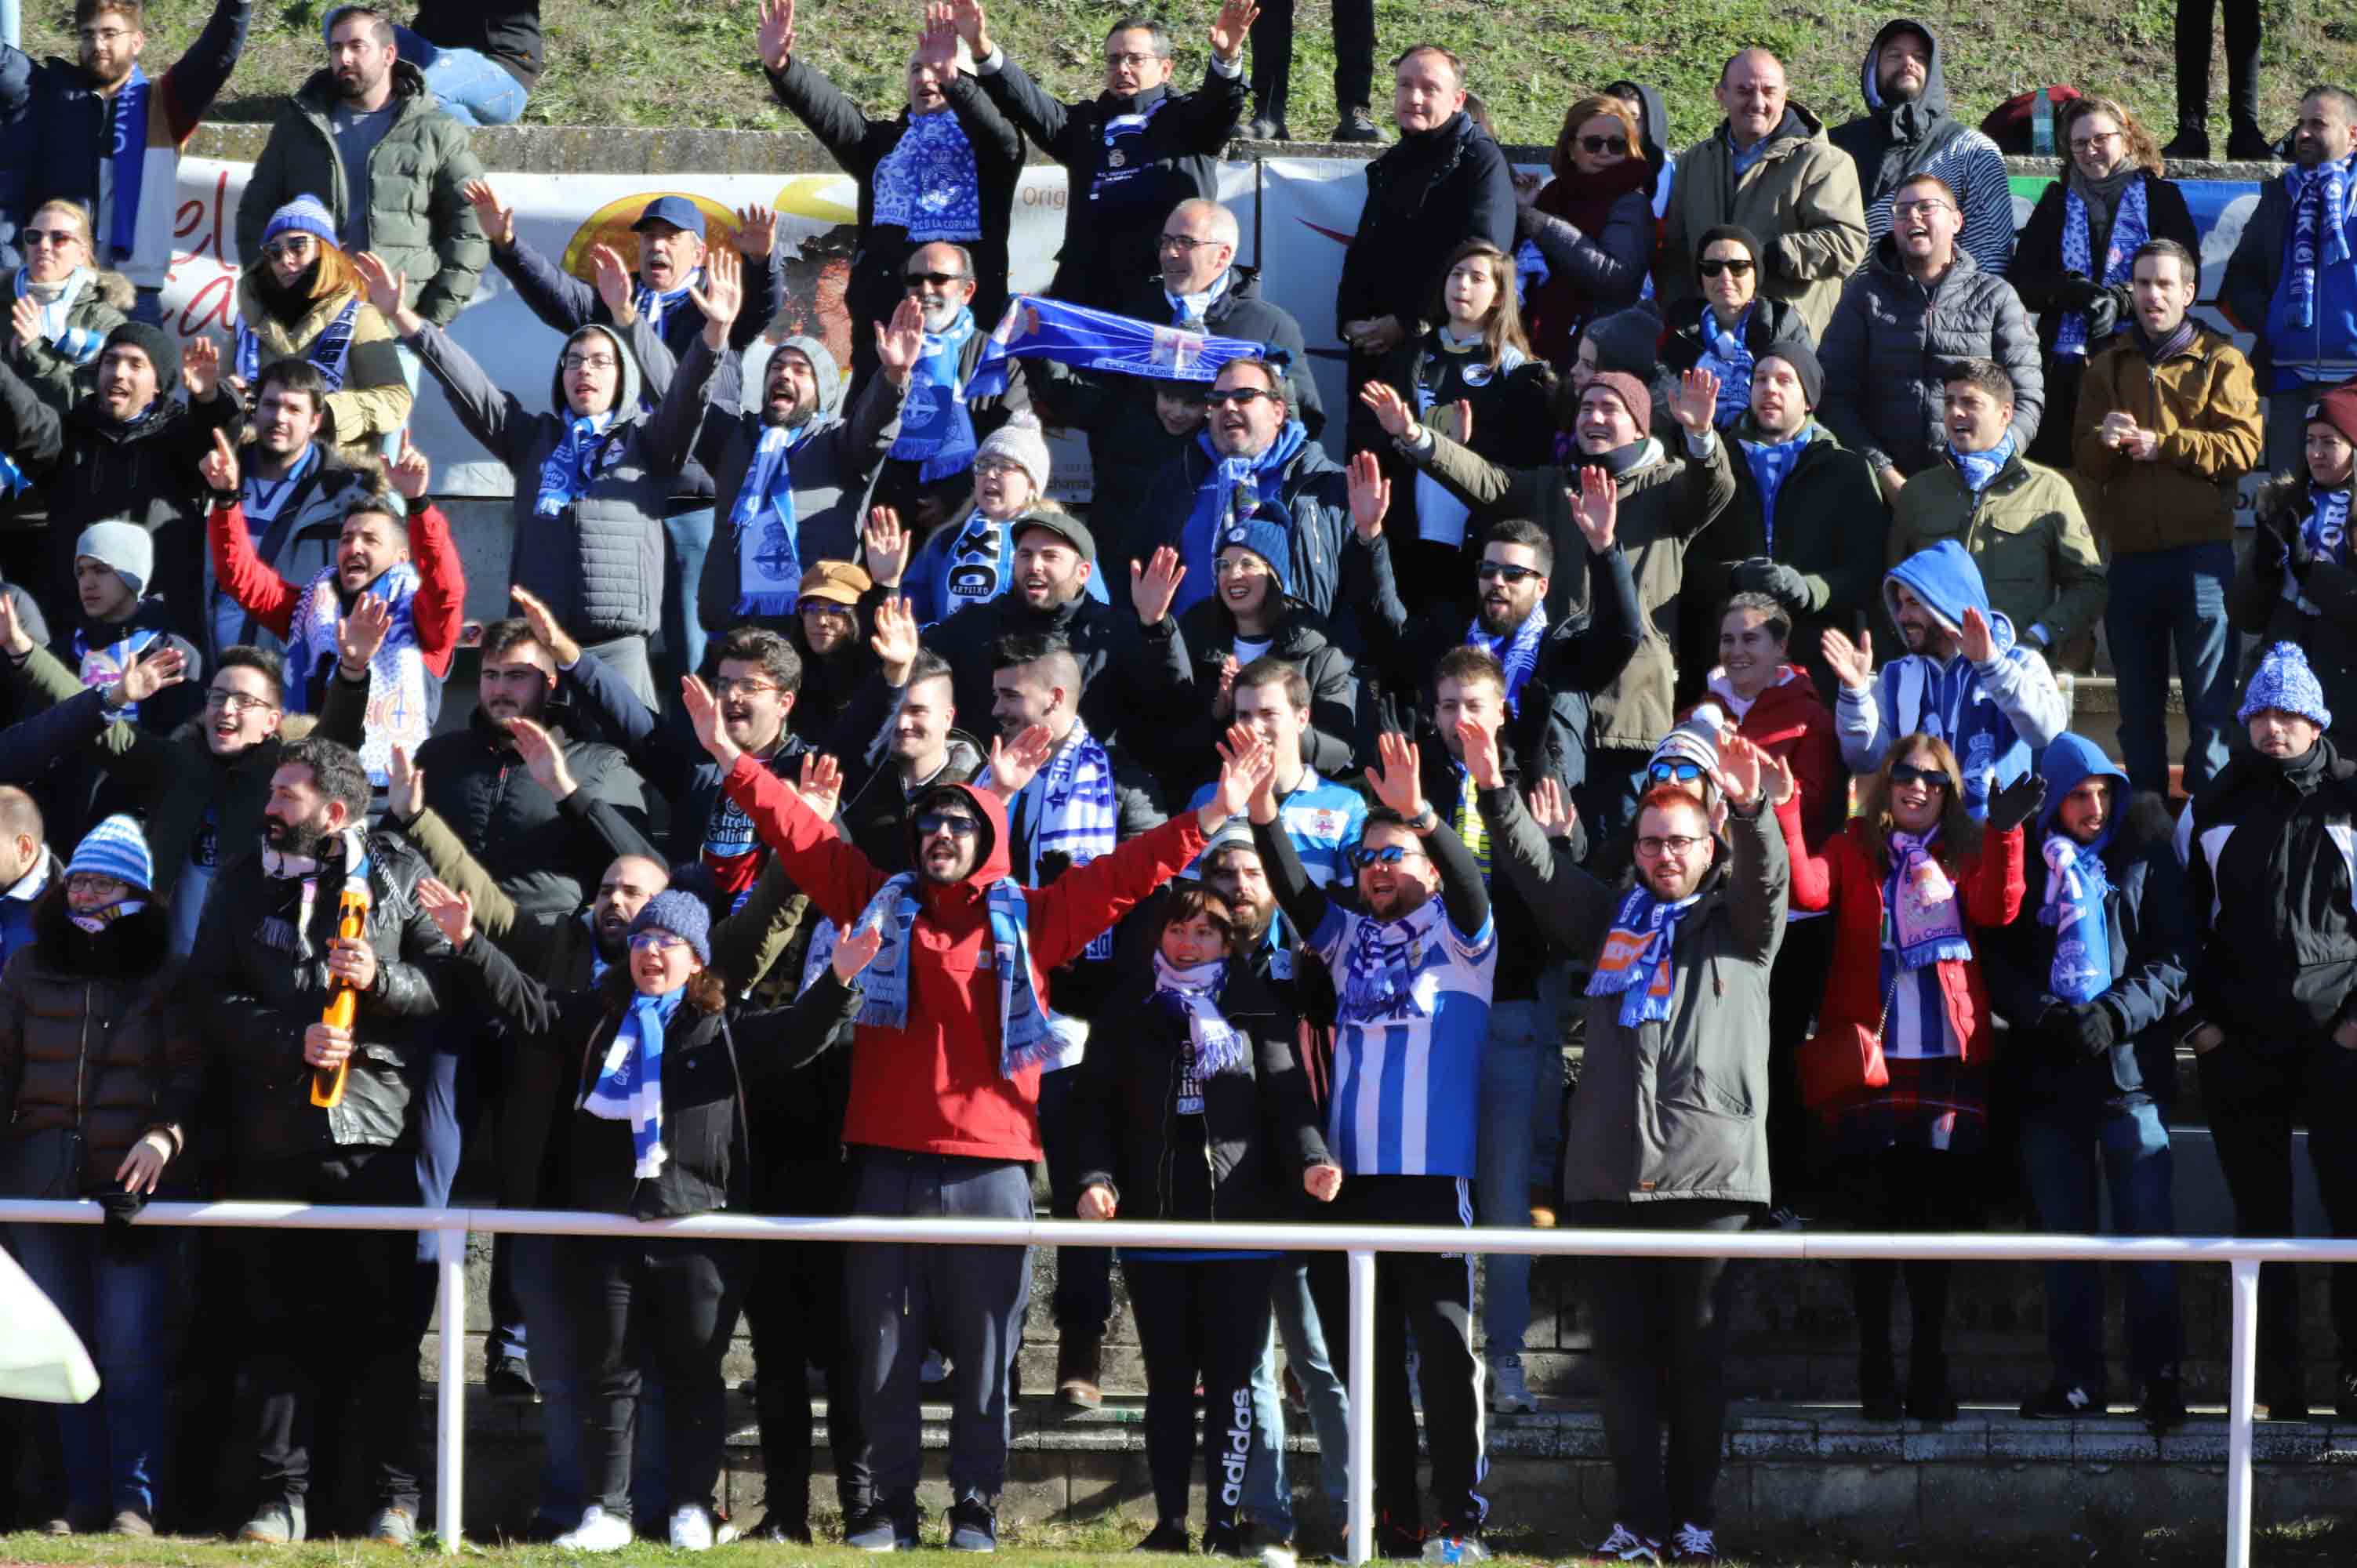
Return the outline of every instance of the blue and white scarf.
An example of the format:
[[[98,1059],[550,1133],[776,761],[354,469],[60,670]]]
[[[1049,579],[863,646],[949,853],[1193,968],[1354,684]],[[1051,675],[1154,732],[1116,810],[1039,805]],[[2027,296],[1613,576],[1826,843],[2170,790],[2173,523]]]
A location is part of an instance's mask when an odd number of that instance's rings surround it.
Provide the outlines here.
[[[910,115],[898,143],[876,166],[871,176],[872,224],[903,228],[912,244],[940,242],[972,242],[982,237],[978,170],[971,142],[953,111],[945,109],[928,115]]]
[[[802,573],[799,559],[798,527],[791,492],[791,456],[822,424],[814,418],[796,426],[765,424],[751,464],[729,514],[739,560],[739,596],[735,609],[738,615],[774,617],[793,613]]]
[[[684,986],[659,994],[634,992],[627,1013],[618,1026],[597,1077],[577,1107],[591,1117],[630,1122],[634,1150],[634,1176],[641,1180],[658,1177],[670,1156],[662,1143],[662,1075],[665,1029],[682,1004]]]
[[[926,331],[902,405],[900,433],[888,454],[896,460],[919,462],[920,478],[928,483],[963,472],[972,466],[976,447],[974,425],[959,379],[960,360],[976,328],[970,308],[963,307],[941,334]]]
[[[1748,305],[1732,328],[1720,328],[1716,309],[1706,301],[1702,304],[1699,328],[1704,345],[1695,368],[1709,371],[1719,379],[1714,424],[1720,429],[1729,427],[1747,412],[1755,360],[1746,340],[1746,330],[1757,304]]]
[[[1165,295],[1171,306],[1174,326],[1200,331],[1206,321],[1210,308],[1229,292],[1232,275],[1232,271],[1222,271],[1208,289],[1198,294],[1183,295],[1171,294],[1166,286]]]
[[[1497,659],[1506,672],[1505,701],[1510,713],[1518,715],[1521,692],[1534,671],[1547,626],[1544,605],[1539,605],[1511,633],[1493,635],[1483,632],[1478,617],[1469,627],[1465,640],[1468,645],[1479,648]]]
[[[1057,1058],[1065,1047],[1053,1033],[1038,994],[1028,944],[1026,891],[1010,876],[993,883],[986,895],[993,964],[998,982],[1001,1075],[1009,1079]],[[872,926],[882,933],[882,946],[862,976],[866,997],[856,1021],[859,1026],[901,1031],[909,1026],[909,967],[916,948],[909,934],[920,912],[916,875],[905,872],[887,881],[854,922],[854,927]]]
[[[1250,1059],[1245,1036],[1227,1022],[1216,1004],[1229,968],[1225,960],[1183,968],[1174,965],[1158,950],[1153,954],[1156,1004],[1185,1015],[1193,1050],[1196,1078],[1199,1081],[1221,1075],[1248,1073]]]
[[[313,339],[301,355],[321,374],[330,393],[342,390],[361,300],[357,293],[346,306]],[[261,370],[260,339],[242,317],[235,326],[234,371],[251,386],[256,383]]]
[[[372,782],[381,787],[389,781],[393,750],[397,745],[414,754],[430,735],[426,675],[415,629],[414,602],[422,580],[413,564],[404,562],[390,567],[365,590],[387,600],[392,616],[389,632],[371,661],[361,758]],[[336,631],[343,611],[337,569],[324,567],[306,588],[292,616],[285,653],[284,708],[290,714],[307,712],[312,682],[339,658]]]
[[[1701,895],[1697,892],[1674,902],[1661,899],[1640,886],[1623,897],[1598,955],[1586,993],[1590,996],[1620,995],[1618,1023],[1630,1029],[1650,1021],[1667,1021],[1674,988],[1670,963],[1679,919]]]
[[[1171,102],[1166,93],[1142,112],[1112,116],[1103,121],[1102,132],[1104,153],[1092,175],[1088,198],[1092,202],[1140,175],[1148,166],[1143,153],[1143,140],[1151,119]]]
[[[2348,485],[2330,490],[2316,489],[2311,511],[2301,526],[2301,542],[2313,558],[2340,567],[2348,565],[2348,527],[2352,493]],[[2281,596],[2304,614],[2314,616],[2322,614],[2321,608],[2306,596],[2298,577],[2287,567],[2282,577]]]
[[[2104,264],[2099,274],[2093,264],[2090,225],[2085,201],[2076,189],[2066,189],[2061,255],[2064,272],[2088,278],[2106,288],[2132,278],[2134,254],[2149,238],[2146,180],[2137,178],[2129,180],[2123,188],[2108,238]],[[2055,354],[2086,357],[2088,320],[2084,311],[2062,311],[2053,348]]]
[[[1545,284],[1551,276],[1551,269],[1543,252],[1534,242],[1526,239],[1519,242],[1512,252],[1516,264],[1517,304],[1526,315],[1532,292]]]
[[[1737,442],[1758,489],[1765,534],[1765,552],[1772,558],[1774,552],[1775,511],[1781,486],[1790,476],[1809,444],[1815,438],[1817,426],[1812,422],[1792,438],[1778,444],[1740,439]]]
[[[1957,889],[1930,849],[1938,833],[1919,836],[1894,831],[1888,843],[1892,867],[1885,890],[1884,949],[1903,971],[1913,972],[1943,961],[1969,961],[1974,955],[1964,928]]]
[[[543,464],[535,509],[537,515],[556,517],[576,503],[595,481],[597,475],[618,464],[628,443],[619,438],[626,428],[609,411],[596,414],[570,418],[565,434]]]
[[[2013,431],[2009,426],[1996,446],[1984,451],[1965,452],[1950,447],[1949,455],[1969,492],[1977,496],[1993,481],[2015,455],[2016,444]]]
[[[105,690],[119,684],[128,666],[164,641],[167,634],[155,629],[135,629],[116,641],[92,647],[88,628],[77,628],[72,642],[77,670],[83,685],[88,689]],[[139,703],[127,703],[118,712],[124,720],[136,724]]]
[[[632,299],[634,311],[646,321],[651,331],[660,334],[665,318],[669,312],[690,300],[690,290],[704,285],[705,274],[700,267],[678,287],[668,291],[659,291],[634,276]]]
[[[1262,502],[1278,499],[1278,478],[1308,440],[1306,428],[1298,419],[1289,417],[1268,448],[1258,456],[1224,456],[1212,445],[1208,429],[1197,433],[1196,443],[1211,463],[1195,495],[1193,507],[1182,532],[1179,551],[1188,580],[1201,586],[1191,593],[1183,585],[1174,607],[1181,610],[1211,594],[1219,543],[1231,522],[1248,517]]]
[[[76,269],[59,286],[52,300],[40,304],[42,336],[49,341],[54,351],[78,368],[95,361],[102,348],[105,335],[87,328],[73,328],[67,325],[70,313],[82,293],[95,282],[92,272],[87,267]],[[35,296],[27,270],[20,267],[15,276],[14,295],[17,297]]]
[[[1343,956],[1343,972],[1338,992],[1338,1023],[1372,1024],[1430,1016],[1431,1009],[1418,994],[1415,984],[1426,951],[1442,940],[1437,927],[1445,912],[1437,897],[1428,898],[1413,912],[1386,922],[1366,914],[1359,917],[1350,947]]]
[[[1082,370],[1165,380],[1209,383],[1230,359],[1263,356],[1268,345],[1214,336],[1143,321],[1061,301],[1017,295],[994,329],[965,390],[969,399],[1002,395],[1007,387],[1009,359],[1041,358]]]
[[[148,138],[151,84],[143,69],[135,63],[127,80],[114,95],[112,110],[110,146],[105,156],[113,209],[105,242],[110,259],[126,260],[135,251]]]
[[[2094,844],[2083,846],[2065,834],[2049,833],[2042,847],[2049,874],[2044,899],[2038,918],[2055,931],[2056,944],[2050,968],[2049,989],[2062,1001],[2075,1004],[2090,1003],[2108,991],[2113,978],[2105,902],[2110,885],[2101,854],[2109,830]]]
[[[2291,227],[2282,285],[2287,297],[2287,325],[2299,329],[2315,327],[2319,268],[2352,260],[2350,188],[2353,172],[2357,172],[2357,152],[2340,160],[2311,169],[2291,168],[2286,172],[2287,190],[2291,208]]]

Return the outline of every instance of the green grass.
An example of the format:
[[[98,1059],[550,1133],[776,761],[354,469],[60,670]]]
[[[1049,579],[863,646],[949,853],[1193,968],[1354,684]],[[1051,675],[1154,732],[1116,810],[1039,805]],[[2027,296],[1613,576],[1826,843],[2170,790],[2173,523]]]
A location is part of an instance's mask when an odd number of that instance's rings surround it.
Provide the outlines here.
[[[1562,112],[1579,92],[1624,75],[1663,88],[1680,145],[1706,134],[1718,118],[1709,92],[1724,58],[1739,46],[1765,43],[1788,61],[1795,97],[1835,123],[1858,110],[1857,63],[1878,20],[1894,13],[1890,0],[1377,0],[1379,54],[1385,59],[1411,40],[1436,39],[1458,52],[1508,142],[1551,144]],[[782,122],[753,59],[754,0],[544,0],[551,65],[527,112],[528,124],[773,128]],[[2055,81],[2121,95],[2163,141],[2174,132],[2172,0],[1939,0],[1904,8],[1943,30],[1952,101],[1975,120],[2006,96]],[[803,0],[798,25],[805,55],[875,112],[896,106],[918,6],[910,0]],[[2288,129],[2303,84],[2357,79],[2357,5],[2264,0],[2263,121],[2272,132]],[[993,30],[1013,56],[1067,98],[1094,92],[1101,32],[1120,6],[1099,0],[1000,0]],[[267,119],[282,96],[322,63],[322,0],[263,1],[221,118]],[[1326,0],[1299,0],[1292,128],[1304,136],[1321,135],[1335,123]],[[151,63],[169,61],[210,11],[212,0],[149,0]],[[1200,74],[1211,4],[1162,6],[1177,24],[1184,79]],[[36,55],[68,51],[67,4],[35,0],[27,6],[27,46]],[[2223,67],[2213,72],[2212,136],[2223,142]]]

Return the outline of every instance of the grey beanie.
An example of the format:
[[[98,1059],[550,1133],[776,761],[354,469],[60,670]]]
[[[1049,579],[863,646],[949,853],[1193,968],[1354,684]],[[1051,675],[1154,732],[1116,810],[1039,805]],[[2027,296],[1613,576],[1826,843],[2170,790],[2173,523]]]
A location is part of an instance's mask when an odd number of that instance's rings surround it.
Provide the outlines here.
[[[154,542],[151,535],[136,523],[124,520],[112,520],[91,524],[77,538],[74,551],[76,559],[86,557],[98,560],[124,580],[135,598],[142,594],[154,574]]]
[[[982,441],[975,454],[975,463],[994,457],[1011,462],[1022,469],[1032,481],[1034,499],[1046,496],[1052,465],[1040,425],[1035,416],[1026,412],[1014,414],[1008,422]]]

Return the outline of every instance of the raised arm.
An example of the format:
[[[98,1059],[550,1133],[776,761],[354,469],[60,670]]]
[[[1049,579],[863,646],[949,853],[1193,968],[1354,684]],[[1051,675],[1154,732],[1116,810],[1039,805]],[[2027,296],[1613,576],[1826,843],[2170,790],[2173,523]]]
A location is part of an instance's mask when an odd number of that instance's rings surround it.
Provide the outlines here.
[[[519,233],[511,243],[491,245],[491,261],[514,287],[519,299],[545,325],[566,337],[596,319],[598,297],[591,285],[564,271]]]

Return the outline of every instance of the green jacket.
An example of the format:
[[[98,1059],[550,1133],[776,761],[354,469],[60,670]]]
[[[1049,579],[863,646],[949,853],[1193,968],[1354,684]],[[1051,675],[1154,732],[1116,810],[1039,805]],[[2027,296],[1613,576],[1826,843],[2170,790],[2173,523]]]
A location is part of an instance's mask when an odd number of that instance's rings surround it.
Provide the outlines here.
[[[408,281],[405,301],[434,325],[447,326],[466,304],[490,259],[490,246],[461,188],[484,174],[465,128],[438,109],[415,65],[397,59],[394,87],[399,108],[393,125],[370,156],[369,250]],[[280,113],[241,199],[236,223],[237,253],[249,261],[260,258],[263,233],[276,209],[304,193],[319,197],[334,215],[339,234],[352,233],[350,198],[328,121],[334,92],[331,75],[316,71]]]
[[[52,340],[44,337],[28,347],[20,346],[13,330],[5,332],[0,354],[41,400],[61,413],[67,413],[82,395],[95,389],[96,356],[80,364],[63,355]],[[135,298],[132,284],[119,273],[102,270],[92,274],[67,311],[66,328],[93,332],[100,340],[126,320]],[[14,294],[6,301],[13,307]]]
[[[1991,608],[2007,616],[2024,643],[2043,651],[2094,628],[2107,603],[2105,572],[2073,486],[2066,474],[2015,456],[1976,498],[1966,489],[1953,461],[1944,459],[1915,476],[1903,487],[1892,521],[1885,562],[1889,567],[1946,539],[1962,543],[1982,574]],[[2032,636],[2032,627],[2043,627],[2043,639]]]

